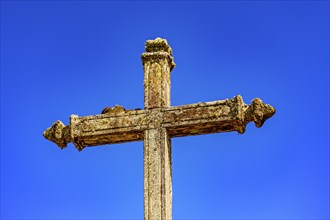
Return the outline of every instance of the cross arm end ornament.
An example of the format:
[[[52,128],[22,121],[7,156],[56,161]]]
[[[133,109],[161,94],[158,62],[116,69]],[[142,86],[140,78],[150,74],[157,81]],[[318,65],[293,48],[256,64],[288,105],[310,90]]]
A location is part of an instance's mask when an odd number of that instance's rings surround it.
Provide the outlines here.
[[[246,108],[244,112],[245,118],[244,120],[246,124],[252,121],[255,123],[256,127],[260,128],[264,123],[264,122],[275,114],[276,110],[275,108],[268,104],[263,103],[261,99],[257,98],[255,98],[252,102],[252,104],[247,107]]]
[[[274,115],[276,110],[271,105],[263,103],[261,99],[255,98],[250,105],[245,104],[241,96],[237,96],[232,99],[220,101],[200,103],[195,104],[171,107],[164,109],[140,110],[125,110],[122,106],[117,106],[103,110],[103,114],[90,116],[79,117],[71,114],[69,126],[65,126],[61,121],[57,121],[42,134],[45,138],[55,143],[62,149],[66,147],[68,143],[72,142],[80,152],[85,146],[91,146],[143,140],[143,133],[144,131],[155,127],[155,122],[157,121],[158,126],[168,129],[170,137],[178,137],[182,136],[234,131],[241,133],[245,133],[245,128],[248,123],[253,121],[258,128],[262,126],[266,120]]]
[[[52,124],[52,126],[48,128],[43,132],[43,136],[47,139],[55,143],[56,145],[62,149],[66,147],[69,142],[71,142],[70,131],[70,125],[66,126],[59,120],[56,121],[56,122]]]
[[[242,97],[239,95],[233,98],[220,101],[200,103],[189,105],[173,107],[169,108],[165,113],[163,124],[163,127],[167,128],[171,137],[175,137],[204,134],[236,131],[242,134],[245,132],[246,125],[250,122],[255,122],[256,127],[260,128],[266,120],[274,115],[276,110],[270,105],[263,103],[259,98],[255,98],[250,105],[244,104]]]

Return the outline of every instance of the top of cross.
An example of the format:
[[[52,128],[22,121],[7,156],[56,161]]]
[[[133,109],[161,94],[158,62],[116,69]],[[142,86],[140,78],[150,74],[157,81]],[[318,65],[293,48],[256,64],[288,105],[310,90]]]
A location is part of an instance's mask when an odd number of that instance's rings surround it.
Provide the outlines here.
[[[166,39],[163,39],[158,37],[154,40],[147,40],[145,44],[145,48],[146,52],[166,52],[172,55],[172,49],[169,45]]]
[[[157,60],[162,59],[165,57],[166,57],[169,63],[170,72],[176,66],[172,53],[172,49],[169,45],[166,39],[164,39],[157,37],[159,38],[157,38],[153,40],[147,40],[145,44],[145,50],[147,51],[142,54],[142,59],[143,65],[145,65],[145,61],[150,60]]]

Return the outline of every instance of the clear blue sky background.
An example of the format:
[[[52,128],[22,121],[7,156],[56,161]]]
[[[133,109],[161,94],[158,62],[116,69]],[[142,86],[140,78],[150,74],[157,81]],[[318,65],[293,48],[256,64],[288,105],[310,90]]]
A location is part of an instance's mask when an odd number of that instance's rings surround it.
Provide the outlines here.
[[[278,113],[259,129],[249,123],[245,134],[227,133],[173,139],[173,219],[329,219],[329,1],[236,1],[180,2],[164,1],[160,2],[78,1],[1,1],[1,219],[98,219],[143,219],[143,142],[131,143],[88,148],[79,153],[71,143],[64,151],[42,137],[42,132],[58,119],[67,124],[71,114],[86,115],[99,114],[105,106],[123,105],[126,109],[143,108],[143,70],[140,56],[144,49],[145,41],[159,36],[167,39],[172,47],[177,66],[172,73],[172,105],[177,105],[225,99],[241,94],[247,104],[256,96],[276,107]]]

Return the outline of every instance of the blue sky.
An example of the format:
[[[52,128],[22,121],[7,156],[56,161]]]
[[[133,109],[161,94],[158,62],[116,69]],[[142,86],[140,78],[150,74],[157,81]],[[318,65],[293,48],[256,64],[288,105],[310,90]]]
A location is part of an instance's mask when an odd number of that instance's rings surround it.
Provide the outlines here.
[[[101,146],[77,151],[72,144],[62,150],[43,138],[42,132],[54,122],[60,120],[67,124],[72,113],[81,116],[99,114],[105,106],[121,105],[128,109],[143,108],[143,69],[140,57],[146,40],[158,37],[166,38],[173,49],[174,58],[177,65],[171,76],[172,87],[171,96],[172,105],[179,105],[230,98],[240,94],[247,103],[257,96],[277,109],[277,113],[259,129],[249,123],[245,134],[225,133],[172,139],[173,175],[173,219],[329,219],[329,1],[230,1],[182,2],[168,1],[155,2],[147,1],[1,1],[1,219],[143,219],[143,142]]]

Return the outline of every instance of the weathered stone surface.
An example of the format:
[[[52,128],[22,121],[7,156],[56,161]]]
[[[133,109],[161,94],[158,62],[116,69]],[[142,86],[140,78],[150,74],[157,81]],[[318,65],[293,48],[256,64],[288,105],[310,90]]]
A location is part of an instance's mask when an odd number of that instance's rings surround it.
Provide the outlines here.
[[[263,103],[260,98],[255,98],[250,106],[245,107],[244,112],[245,110],[245,124],[246,124],[251,121],[254,121],[256,126],[256,127],[260,128],[266,120],[274,115],[276,111],[275,108],[274,108],[268,104]]]
[[[125,142],[141,140],[143,139],[143,131],[147,129],[147,112],[140,110],[128,110],[128,111],[116,113],[111,113],[98,115],[82,117],[75,116],[71,116],[71,118],[74,117],[70,124],[75,146],[79,149],[88,146],[92,146]]]
[[[142,60],[144,67],[144,106],[147,111],[148,117],[147,129],[144,133],[144,196],[145,200],[144,205],[144,215],[145,219],[172,219],[172,183],[171,160],[171,147],[170,140],[167,129],[163,128],[162,124],[164,120],[163,108],[170,108],[170,74],[175,65],[172,55],[172,50],[165,39],[157,38],[153,40],[146,41],[146,53],[142,53]]]
[[[44,136],[57,144],[62,148],[68,143],[73,140],[80,147],[93,146],[143,140],[143,134],[146,129],[167,128],[169,137],[174,137],[236,131],[243,134],[247,123],[254,121],[258,128],[270,117],[275,113],[275,109],[269,105],[263,103],[260,99],[256,98],[251,105],[245,104],[240,96],[237,96],[232,99],[220,101],[198,103],[181,106],[169,107],[161,109],[141,110],[127,110],[123,112],[110,113],[98,115],[79,117],[73,115],[69,126],[65,127],[62,122],[58,121],[44,132]]]
[[[146,43],[146,52],[142,54],[142,60],[144,67],[144,97],[145,109],[149,109],[156,108],[166,107],[170,106],[170,73],[175,66],[174,59],[172,56],[172,50],[167,43],[165,39],[156,38],[155,40],[148,40]]]
[[[166,52],[170,55],[172,55],[172,49],[169,45],[166,39],[163,39],[158,37],[154,40],[147,40],[145,44],[145,48],[146,52]]]
[[[98,115],[80,117],[76,115],[71,115],[69,125],[65,127],[61,121],[57,121],[43,133],[44,137],[55,143],[61,148],[66,147],[67,143],[72,142],[79,151],[88,146],[93,146],[144,140],[144,215],[147,220],[161,219],[172,220],[172,188],[171,143],[170,138],[184,136],[236,131],[240,133],[245,133],[246,124],[253,121],[257,127],[261,127],[265,121],[275,113],[275,109],[271,106],[262,102],[259,98],[254,99],[251,105],[245,104],[241,96],[237,96],[231,99],[170,107],[170,74],[175,65],[172,55],[172,50],[165,39],[157,38],[153,40],[148,40],[145,46],[146,52],[142,54],[142,60],[144,67],[144,94],[145,110],[126,110],[121,106],[107,107]]]
[[[43,136],[47,139],[55,143],[62,149],[66,147],[69,142],[71,142],[70,131],[70,127],[68,126],[64,126],[64,124],[60,121],[58,120],[50,127],[44,131]]]
[[[145,219],[172,219],[172,185],[171,150],[171,146],[170,139],[165,128],[159,128],[157,129],[149,129],[145,131],[144,136],[144,197],[145,201],[144,205],[145,209],[144,213]]]

